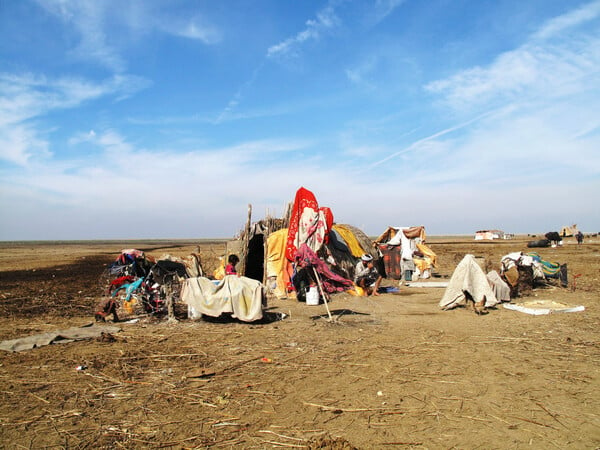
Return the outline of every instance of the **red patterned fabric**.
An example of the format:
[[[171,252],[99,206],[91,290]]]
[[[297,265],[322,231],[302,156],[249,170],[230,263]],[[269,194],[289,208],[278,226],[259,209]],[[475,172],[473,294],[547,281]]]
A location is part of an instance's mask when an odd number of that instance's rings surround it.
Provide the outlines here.
[[[294,259],[297,248],[295,243],[298,235],[301,224],[300,219],[305,208],[310,208],[318,212],[318,204],[316,198],[312,192],[302,187],[296,192],[295,199],[290,219],[286,247],[286,258],[291,261]]]
[[[318,209],[324,214],[325,220],[327,233],[325,235],[325,244],[329,243],[329,230],[331,230],[333,225],[334,219],[333,213],[329,207],[322,207]]]

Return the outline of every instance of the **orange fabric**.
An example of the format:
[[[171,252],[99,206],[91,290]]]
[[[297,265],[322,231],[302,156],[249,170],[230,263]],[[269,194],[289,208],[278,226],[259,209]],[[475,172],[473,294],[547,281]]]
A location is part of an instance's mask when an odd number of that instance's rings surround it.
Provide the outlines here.
[[[282,229],[270,234],[267,240],[267,277],[271,278],[275,277],[276,285],[273,291],[277,298],[283,298],[287,297],[287,287],[290,281],[292,266],[285,256],[286,250],[286,241],[288,234],[288,229]]]

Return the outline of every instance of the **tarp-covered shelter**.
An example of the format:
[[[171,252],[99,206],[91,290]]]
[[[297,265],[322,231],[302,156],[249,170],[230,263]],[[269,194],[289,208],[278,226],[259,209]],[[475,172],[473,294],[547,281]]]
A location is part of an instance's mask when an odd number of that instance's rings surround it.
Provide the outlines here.
[[[486,308],[495,306],[499,301],[492,286],[494,282],[504,282],[498,278],[489,278],[484,272],[477,262],[473,255],[467,254],[456,267],[452,275],[448,286],[445,291],[443,296],[439,303],[440,308],[445,310],[460,306],[465,306],[470,301],[479,308]]]
[[[424,226],[402,227],[395,227],[389,226],[381,235],[375,239],[374,243],[381,253],[383,261],[383,266],[386,278],[399,279],[403,277],[408,280],[412,278],[414,272],[416,277],[427,278],[431,275],[431,269],[436,265],[437,255],[425,244],[426,234]]]

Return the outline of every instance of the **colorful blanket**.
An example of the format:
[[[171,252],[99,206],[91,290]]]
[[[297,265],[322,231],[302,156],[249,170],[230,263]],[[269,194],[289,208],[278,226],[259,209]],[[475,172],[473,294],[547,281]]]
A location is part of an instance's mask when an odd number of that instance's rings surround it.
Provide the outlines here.
[[[313,251],[318,251],[324,243],[328,230],[327,223],[333,223],[333,216],[329,208],[319,208],[317,201],[313,193],[302,187],[296,193],[295,200],[292,209],[288,231],[286,247],[286,256],[288,260],[292,261],[299,246],[306,243]]]

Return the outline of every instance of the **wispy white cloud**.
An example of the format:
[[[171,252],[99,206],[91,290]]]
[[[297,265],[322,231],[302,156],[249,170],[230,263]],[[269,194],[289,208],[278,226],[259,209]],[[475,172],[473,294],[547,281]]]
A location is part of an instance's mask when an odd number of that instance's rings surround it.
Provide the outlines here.
[[[137,77],[118,76],[112,77],[100,83],[94,83],[81,78],[69,77],[51,79],[47,77],[30,74],[0,74],[0,143],[0,159],[21,165],[26,164],[33,156],[45,157],[49,156],[47,140],[39,136],[40,132],[31,121],[42,117],[54,111],[78,107],[86,102],[109,95],[114,95],[121,98],[147,86],[148,82]]]
[[[273,45],[267,51],[267,57],[271,58],[289,56],[295,54],[296,48],[307,41],[319,39],[324,32],[340,25],[340,20],[336,14],[334,5],[331,1],[327,6],[316,14],[316,18],[308,20],[305,24],[305,28],[299,32],[277,44]]]
[[[474,107],[517,101],[521,102],[541,97],[548,98],[557,98],[584,91],[590,86],[589,78],[598,76],[600,72],[600,34],[578,34],[576,29],[568,38],[555,35],[560,31],[564,31],[568,27],[575,27],[587,20],[597,19],[600,14],[600,2],[595,2],[587,6],[549,21],[526,43],[514,50],[502,53],[489,65],[470,68],[460,72],[448,78],[431,82],[424,87],[428,91],[441,96],[449,106],[458,109],[468,109]],[[541,37],[548,38],[545,42]]]
[[[13,126],[0,125],[0,160],[8,161],[14,164],[23,166],[27,164],[31,158],[35,156],[39,158],[45,159],[49,158],[52,154],[49,150],[49,144],[47,140],[40,138],[37,132],[33,127],[22,124],[11,125]]]
[[[28,204],[53,205],[53,213],[48,216],[48,226],[59,230],[58,224],[67,211],[78,211],[72,222],[64,223],[66,230],[58,233],[81,232],[83,222],[94,217],[93,233],[100,237],[106,231],[114,232],[115,211],[123,211],[121,203],[130,193],[132,201],[127,204],[127,213],[141,223],[141,228],[135,230],[135,235],[154,234],[159,227],[171,229],[179,235],[187,230],[196,229],[196,233],[210,232],[212,236],[231,235],[237,230],[239,216],[244,214],[245,206],[250,199],[260,200],[274,185],[293,194],[299,183],[309,183],[318,178],[317,171],[318,163],[309,158],[303,160],[303,166],[309,168],[312,175],[294,174],[289,172],[289,161],[298,159],[308,143],[302,140],[267,140],[249,141],[226,147],[206,147],[183,153],[179,150],[166,148],[152,149],[139,148],[115,129],[75,136],[74,143],[78,140],[97,147],[99,152],[88,152],[85,158],[80,155],[77,161],[55,160],[44,161],[42,171],[41,162],[34,161],[20,171],[0,171],[0,207],[4,208],[26,196]],[[205,223],[205,229],[197,230],[208,218],[213,223]],[[282,207],[284,201],[272,206]],[[181,220],[184,209],[186,221]],[[158,206],[161,213],[155,214]]]
[[[114,71],[121,72],[125,70],[125,62],[115,49],[107,43],[107,36],[104,30],[106,14],[111,11],[109,2],[98,2],[67,0],[38,0],[39,4],[49,12],[55,15],[65,22],[71,24],[81,36],[81,40],[72,53],[78,59],[97,62]]]
[[[597,1],[584,8],[552,20],[540,27],[544,32],[535,34],[517,49],[500,54],[487,66],[469,68],[445,79],[429,83],[425,89],[443,100],[439,110],[448,116],[472,118],[410,143],[372,164],[370,168],[384,169],[390,167],[416,183],[429,183],[442,189],[452,186],[452,191],[472,182],[480,190],[490,191],[517,184],[523,189],[548,184],[548,180],[577,180],[576,184],[596,179],[600,173],[600,156],[594,151],[600,144],[600,136],[592,132],[598,127],[596,111],[600,109],[600,95],[597,78],[600,73],[600,36],[578,30],[577,26],[597,18]],[[569,38],[555,34],[572,26]],[[549,40],[541,41],[542,34]],[[411,168],[404,171],[405,163]]]
[[[369,78],[373,72],[377,65],[377,61],[374,57],[370,56],[366,60],[362,61],[360,65],[349,69],[346,69],[345,73],[347,78],[353,83],[369,90],[375,89],[375,85]]]
[[[535,33],[532,38],[544,40],[555,36],[568,29],[585,23],[600,17],[600,1],[596,0],[570,12],[550,20]]]
[[[369,166],[369,170],[375,168],[391,160],[392,159],[404,154],[417,151],[427,146],[429,142],[464,128],[494,113],[494,111],[489,111],[467,121],[437,132],[414,142],[408,146],[385,157],[373,163]]]
[[[372,24],[376,24],[382,21],[387,17],[398,7],[403,4],[407,0],[376,0],[374,5],[369,15],[369,20]]]
[[[208,24],[200,17],[196,17],[191,19],[179,17],[166,17],[163,15],[153,16],[153,22],[158,30],[180,37],[189,39],[198,40],[206,44],[214,44],[220,42],[222,38],[222,33],[215,26]]]
[[[50,78],[29,73],[23,74],[14,74],[0,73],[0,124],[14,124],[30,118],[45,114],[52,110],[70,108],[77,106],[87,101],[111,94],[116,94],[120,99],[149,86],[148,81],[139,77],[117,75],[98,83],[75,77]]]
[[[96,137],[96,132],[93,130],[91,130],[87,132],[81,132],[77,133],[68,140],[68,144],[73,146],[78,145],[82,143],[88,142],[92,142],[94,141]]]
[[[196,40],[206,44],[213,44],[221,41],[221,33],[215,26],[210,24],[200,14],[194,14],[190,17],[175,14],[159,2],[151,1],[133,1],[126,4],[118,0],[92,1],[66,0],[36,0],[44,9],[75,28],[81,39],[70,54],[77,59],[97,63],[118,73],[126,72],[128,64],[120,53],[122,45],[120,41],[129,37],[128,33],[120,33],[116,36],[111,35],[116,32],[115,22],[127,30],[142,34],[157,31],[183,38]]]

